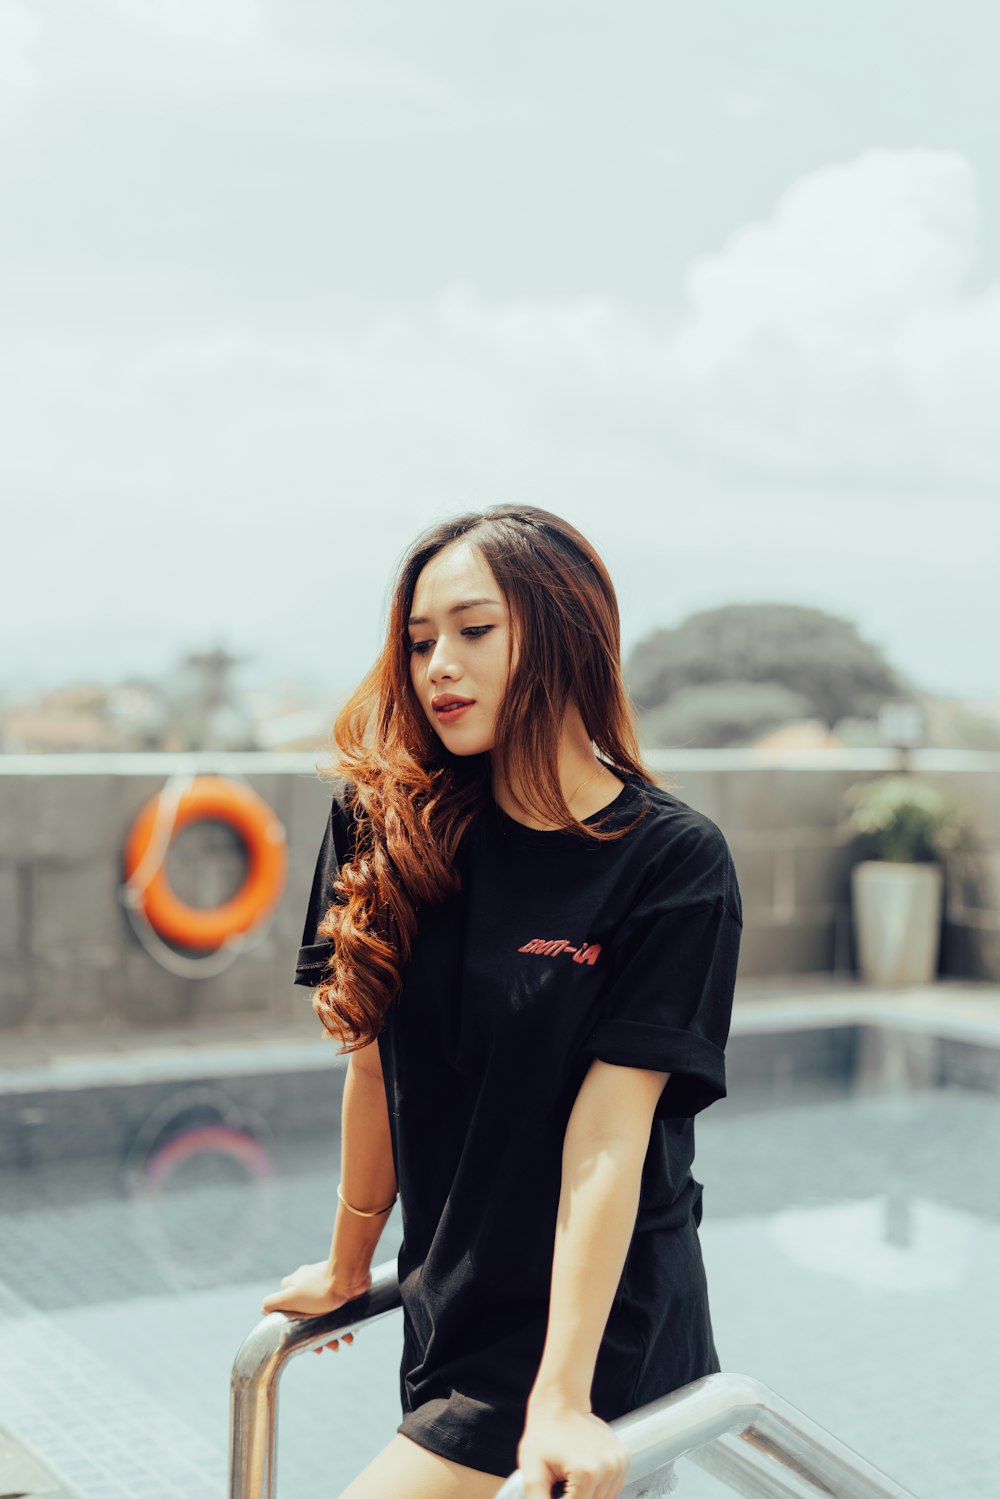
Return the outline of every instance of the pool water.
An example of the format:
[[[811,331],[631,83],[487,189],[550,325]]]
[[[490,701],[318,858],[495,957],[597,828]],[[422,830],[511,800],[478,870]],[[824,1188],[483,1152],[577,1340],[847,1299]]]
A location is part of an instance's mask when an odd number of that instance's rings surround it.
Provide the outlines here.
[[[722,1368],[754,1375],[920,1496],[977,1499],[1000,1491],[1000,1433],[995,1415],[1000,1383],[1000,1096],[943,1088],[888,1096],[837,1096],[766,1107],[726,1100],[698,1119],[696,1174],[705,1185],[702,1237]],[[189,1140],[130,1159],[83,1159],[0,1172],[0,1422],[87,1499],[181,1495],[193,1499],[223,1494],[228,1456],[229,1377],[233,1356],[259,1315],[260,1300],[289,1270],[327,1254],[339,1174],[337,1133],[286,1141],[264,1124],[254,1140],[216,1132],[205,1121],[192,1123]],[[361,1330],[352,1347],[297,1357],[281,1379],[278,1493],[289,1499],[331,1499],[392,1435],[398,1423],[399,1312]],[[722,1492],[706,1476],[680,1462],[678,1495]],[[374,1262],[392,1261],[401,1236],[398,1204],[387,1225]]]

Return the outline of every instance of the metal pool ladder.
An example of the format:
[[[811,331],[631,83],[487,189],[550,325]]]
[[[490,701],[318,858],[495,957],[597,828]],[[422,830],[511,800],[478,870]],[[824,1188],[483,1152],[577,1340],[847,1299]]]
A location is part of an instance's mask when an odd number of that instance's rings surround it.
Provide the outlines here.
[[[673,1462],[684,1456],[748,1499],[909,1499],[916,1497],[763,1384],[745,1375],[721,1373],[705,1377],[609,1423],[632,1454],[624,1496],[640,1497]],[[401,1306],[395,1259],[373,1268],[373,1283],[366,1293],[323,1317],[291,1319],[278,1311],[265,1316],[249,1334],[236,1355],[231,1374],[229,1499],[276,1499],[277,1396],[279,1378],[289,1358],[393,1312]],[[513,1472],[498,1492],[495,1499],[525,1499],[519,1470]]]

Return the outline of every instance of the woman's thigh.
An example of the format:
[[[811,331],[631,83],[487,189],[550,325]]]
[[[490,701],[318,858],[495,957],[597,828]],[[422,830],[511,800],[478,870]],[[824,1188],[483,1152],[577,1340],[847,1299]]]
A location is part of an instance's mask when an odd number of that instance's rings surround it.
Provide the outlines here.
[[[491,1475],[443,1457],[426,1449],[402,1433],[396,1433],[390,1441],[341,1493],[338,1499],[385,1499],[389,1494],[394,1499],[492,1499],[509,1475]]]

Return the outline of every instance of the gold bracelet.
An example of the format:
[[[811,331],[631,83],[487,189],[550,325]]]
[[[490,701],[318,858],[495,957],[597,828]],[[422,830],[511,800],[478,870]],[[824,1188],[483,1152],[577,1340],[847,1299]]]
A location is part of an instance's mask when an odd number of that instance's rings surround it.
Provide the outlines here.
[[[339,1199],[349,1210],[358,1215],[368,1217],[377,1216],[390,1210],[397,1199],[398,1193],[394,1197],[391,1203],[382,1209],[371,1211],[360,1210],[348,1203],[344,1197],[338,1183],[337,1190],[337,1194]]]

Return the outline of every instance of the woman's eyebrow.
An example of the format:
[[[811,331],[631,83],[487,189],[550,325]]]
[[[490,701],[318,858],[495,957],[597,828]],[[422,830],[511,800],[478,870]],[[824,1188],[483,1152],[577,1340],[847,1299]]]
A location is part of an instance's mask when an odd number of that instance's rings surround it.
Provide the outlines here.
[[[493,605],[497,607],[502,607],[499,600],[484,598],[463,601],[450,606],[446,613],[450,615],[472,608],[487,605]],[[407,622],[408,627],[430,623],[429,617],[411,615]]]

